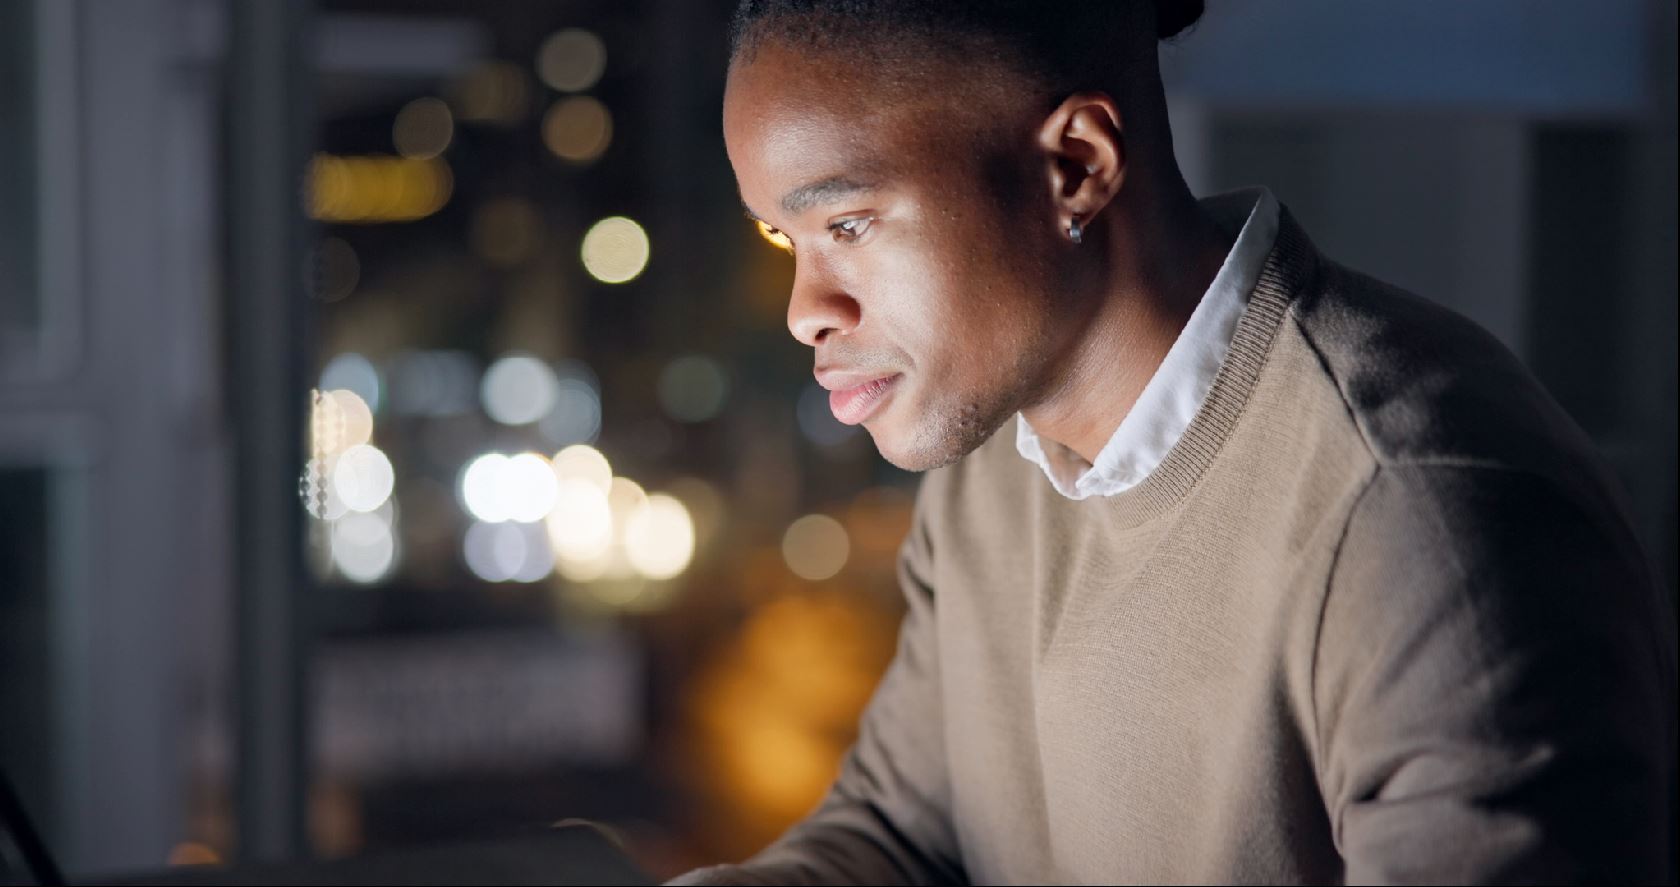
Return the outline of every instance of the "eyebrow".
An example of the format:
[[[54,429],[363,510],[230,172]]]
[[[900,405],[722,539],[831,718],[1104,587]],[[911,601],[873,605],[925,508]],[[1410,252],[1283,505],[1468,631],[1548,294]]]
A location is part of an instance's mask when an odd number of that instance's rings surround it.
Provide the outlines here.
[[[789,215],[798,215],[816,206],[859,194],[876,190],[877,186],[874,182],[857,179],[842,175],[835,175],[805,184],[794,189],[783,196],[780,202],[782,210]]]

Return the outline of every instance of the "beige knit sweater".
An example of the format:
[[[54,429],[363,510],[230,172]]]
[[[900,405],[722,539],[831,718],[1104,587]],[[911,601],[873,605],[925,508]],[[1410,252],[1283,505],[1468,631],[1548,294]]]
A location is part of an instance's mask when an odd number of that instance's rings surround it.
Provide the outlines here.
[[[1503,347],[1461,317],[1322,259],[1286,211],[1275,246],[1203,409],[1160,467],[1140,485],[1114,498],[1064,499],[1014,450],[1012,426],[958,464],[925,478],[900,573],[909,604],[897,657],[881,683],[830,797],[812,816],[747,864],[692,872],[689,883],[1215,883],[1673,879],[1675,716],[1674,616],[1658,593],[1590,443]]]

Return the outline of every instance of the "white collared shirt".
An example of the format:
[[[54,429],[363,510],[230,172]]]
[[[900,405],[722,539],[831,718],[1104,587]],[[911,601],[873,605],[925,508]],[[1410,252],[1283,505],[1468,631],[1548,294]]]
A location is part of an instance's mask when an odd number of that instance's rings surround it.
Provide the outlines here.
[[[1058,492],[1071,499],[1117,495],[1142,481],[1162,462],[1199,410],[1228,351],[1237,324],[1277,236],[1279,209],[1274,196],[1265,188],[1251,188],[1204,199],[1201,204],[1227,232],[1242,224],[1231,250],[1178,337],[1133,406],[1092,464],[1061,443],[1040,438],[1023,416],[1018,416],[1016,447],[1021,456],[1039,465]]]

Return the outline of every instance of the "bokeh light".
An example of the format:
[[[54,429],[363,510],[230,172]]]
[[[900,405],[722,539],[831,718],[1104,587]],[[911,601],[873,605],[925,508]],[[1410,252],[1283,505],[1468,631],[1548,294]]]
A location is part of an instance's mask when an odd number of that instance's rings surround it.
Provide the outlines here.
[[[406,157],[423,160],[438,156],[448,148],[453,136],[454,122],[448,105],[440,99],[433,97],[423,97],[412,100],[399,111],[394,120],[392,135],[393,144],[398,153]]]
[[[567,447],[556,454],[552,461],[552,469],[558,481],[582,480],[598,488],[604,496],[609,490],[613,476],[609,461],[599,450],[587,445],[578,444]]]
[[[487,370],[481,385],[481,399],[485,412],[493,419],[503,424],[516,426],[536,422],[548,413],[554,405],[557,386],[555,375],[548,365],[531,356],[515,354],[500,358]]]
[[[516,582],[529,583],[539,581],[551,573],[554,566],[553,555],[541,528],[530,524],[504,523],[488,523],[480,521],[469,525],[463,540],[463,559],[470,571],[480,579],[491,582]]]
[[[373,430],[373,417],[370,407],[358,394],[348,389],[336,389],[326,393],[335,403],[339,414],[341,425],[339,446],[343,449],[370,442]]]
[[[543,141],[551,152],[561,159],[578,164],[586,164],[599,158],[609,147],[613,135],[612,118],[606,106],[597,99],[587,96],[572,96],[554,103],[545,114],[542,127]]]
[[[625,283],[637,277],[644,270],[650,255],[650,245],[645,232],[635,221],[623,216],[612,216],[600,220],[589,229],[582,242],[580,254],[584,265],[589,274],[603,283]]]
[[[676,498],[663,494],[654,494],[640,507],[630,514],[625,524],[624,545],[629,563],[636,571],[650,579],[669,579],[681,573],[689,564],[695,548],[695,529],[687,508]]]
[[[808,580],[819,581],[833,577],[845,566],[849,553],[849,540],[843,525],[827,515],[813,514],[799,518],[789,526],[783,537],[782,549],[785,562],[796,575]]]
[[[308,199],[309,216],[320,221],[338,223],[369,223],[414,221],[432,215],[447,204],[453,189],[453,177],[448,165],[439,158],[421,159],[375,155],[363,156],[339,156],[317,153],[310,165]]]
[[[340,454],[332,471],[332,488],[352,512],[372,512],[389,500],[394,484],[394,474],[391,463],[382,451],[368,443],[349,447]]]
[[[459,120],[507,126],[514,124],[526,116],[530,105],[530,85],[528,76],[520,66],[506,62],[488,62],[472,69],[453,83],[450,92],[451,103]]]
[[[606,49],[599,37],[588,31],[580,29],[565,29],[550,35],[542,44],[536,57],[536,68],[540,79],[551,88],[564,92],[578,92],[589,89],[600,79],[606,67]]]
[[[556,499],[558,481],[548,461],[543,457],[534,453],[521,453],[510,458],[501,464],[498,482],[501,502],[509,520],[521,523],[540,522],[553,507]]]
[[[506,455],[499,453],[487,453],[472,460],[462,472],[459,488],[462,503],[469,513],[481,522],[496,523],[508,520],[508,513],[501,496],[502,469],[508,460]]]
[[[476,458],[466,466],[461,475],[460,490],[462,503],[473,517],[487,523],[513,522],[531,523],[543,520],[554,506],[558,487],[558,479],[547,460],[536,453],[523,453],[511,457],[498,453],[487,453]]]
[[[585,380],[567,376],[558,381],[552,408],[539,422],[538,429],[552,444],[564,446],[569,444],[594,442],[600,433],[602,416],[600,397],[594,386]]]
[[[728,395],[728,377],[720,364],[712,358],[702,355],[685,355],[670,362],[661,373],[658,388],[659,401],[669,416],[679,421],[693,423],[712,419],[721,411]]]
[[[613,539],[613,517],[607,494],[594,480],[576,475],[560,479],[555,504],[546,520],[546,527],[559,572],[573,581],[590,581],[603,575],[608,568]]]
[[[335,521],[331,528],[330,547],[333,566],[346,578],[356,583],[369,584],[379,581],[386,575],[395,562],[396,544],[389,517],[381,513],[350,513]]]
[[[344,389],[355,393],[367,405],[371,412],[378,413],[382,399],[382,386],[379,372],[368,358],[356,352],[345,352],[334,357],[323,369],[317,386],[322,390]]]

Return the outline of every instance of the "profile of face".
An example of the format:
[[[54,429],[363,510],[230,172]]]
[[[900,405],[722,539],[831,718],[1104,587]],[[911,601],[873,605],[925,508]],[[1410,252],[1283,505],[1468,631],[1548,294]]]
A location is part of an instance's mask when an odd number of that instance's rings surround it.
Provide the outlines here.
[[[1059,181],[1037,141],[1044,115],[962,87],[958,69],[949,89],[927,89],[881,79],[886,75],[832,51],[786,48],[767,41],[731,67],[724,103],[724,128],[728,152],[747,211],[791,241],[796,270],[786,320],[794,337],[815,350],[815,370],[838,420],[866,427],[885,459],[907,470],[925,470],[953,462],[985,441],[997,428],[1053,385],[1058,361],[1084,318],[1070,291],[1070,244],[1055,196]]]

